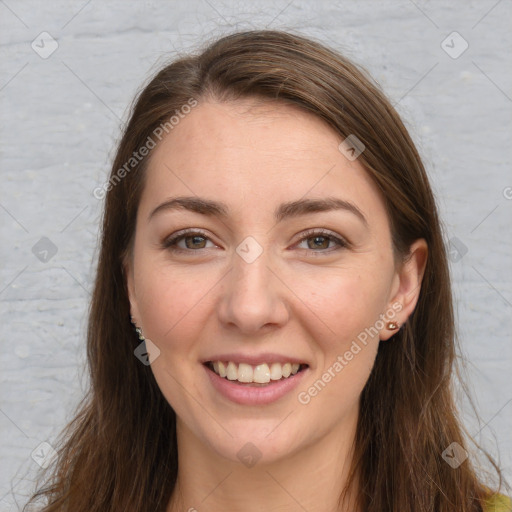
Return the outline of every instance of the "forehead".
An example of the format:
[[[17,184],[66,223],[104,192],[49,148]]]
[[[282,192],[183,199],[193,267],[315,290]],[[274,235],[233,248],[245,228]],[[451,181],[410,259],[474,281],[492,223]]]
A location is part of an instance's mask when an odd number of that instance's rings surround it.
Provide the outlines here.
[[[180,120],[155,148],[151,155],[141,209],[146,210],[171,196],[196,195],[219,200],[248,215],[265,212],[273,213],[275,204],[307,197],[337,196],[356,202],[369,216],[385,214],[383,202],[375,185],[358,161],[350,161],[337,149],[343,138],[318,117],[286,104],[267,101],[243,100],[229,103],[203,102]]]

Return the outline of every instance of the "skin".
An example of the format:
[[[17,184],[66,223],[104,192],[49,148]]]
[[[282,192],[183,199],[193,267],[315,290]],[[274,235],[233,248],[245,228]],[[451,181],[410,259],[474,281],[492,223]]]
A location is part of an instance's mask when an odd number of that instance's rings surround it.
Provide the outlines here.
[[[416,240],[406,263],[398,265],[393,256],[388,219],[380,193],[357,160],[351,162],[337,149],[343,138],[316,117],[287,105],[247,100],[220,104],[211,99],[199,103],[153,151],[139,208],[132,257],[125,263],[132,318],[161,352],[150,366],[161,390],[176,413],[179,461],[178,483],[167,510],[254,511],[334,511],[346,478],[357,421],[359,397],[374,363],[379,341],[385,342],[396,332],[383,327],[308,404],[299,403],[297,394],[308,389],[345,352],[364,329],[371,326],[395,304],[402,308],[392,320],[402,324],[412,312],[417,302],[427,254],[425,240]],[[269,405],[249,406],[232,403],[214,390],[201,363],[207,356],[224,352],[291,354],[310,365],[300,387]],[[282,202],[330,196],[350,201],[365,215],[367,227],[354,213],[342,210],[311,213],[276,223],[272,213]],[[151,212],[164,201],[177,196],[198,196],[226,203],[230,211],[226,219],[183,210],[164,210],[147,220]],[[185,227],[205,230],[207,239],[182,239],[177,245],[186,252],[177,253],[161,245],[164,240]],[[238,245],[252,235],[264,252],[250,264],[235,252]],[[244,467],[236,454],[247,442],[253,443],[262,455],[254,467]],[[341,248],[332,237],[315,243],[315,235],[304,238],[305,229],[327,229],[350,244]],[[358,510],[349,504],[343,510]]]

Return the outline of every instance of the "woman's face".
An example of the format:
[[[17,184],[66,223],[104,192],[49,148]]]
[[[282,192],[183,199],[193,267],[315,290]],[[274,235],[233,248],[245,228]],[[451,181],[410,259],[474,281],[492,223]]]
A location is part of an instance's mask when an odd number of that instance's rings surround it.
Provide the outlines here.
[[[246,100],[229,103],[202,102],[180,121],[153,151],[138,212],[133,257],[128,263],[127,276],[133,319],[157,348],[151,367],[161,391],[177,415],[178,436],[193,440],[207,450],[235,461],[247,456],[271,462],[298,452],[325,438],[339,439],[353,436],[358,413],[358,399],[373,366],[379,341],[397,332],[385,329],[386,320],[403,322],[415,301],[405,295],[416,286],[414,270],[406,274],[395,267],[387,214],[378,191],[357,160],[348,159],[338,148],[343,139],[316,117],[283,104],[259,104]],[[188,198],[178,203],[170,204],[176,198]]]

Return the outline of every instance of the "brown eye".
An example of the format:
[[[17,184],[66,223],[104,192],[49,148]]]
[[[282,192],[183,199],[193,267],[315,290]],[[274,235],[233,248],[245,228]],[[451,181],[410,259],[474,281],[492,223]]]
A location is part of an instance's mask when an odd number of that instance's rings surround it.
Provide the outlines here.
[[[191,249],[204,248],[204,244],[206,243],[206,238],[202,236],[189,236],[181,238],[185,240],[185,244],[187,248]]]
[[[163,248],[178,252],[194,252],[195,250],[208,249],[206,245],[210,240],[203,233],[195,231],[189,231],[183,232],[174,235],[165,240],[162,244]],[[184,242],[184,245],[181,243]]]
[[[310,237],[306,240],[311,241],[312,241],[311,245],[308,241],[308,247],[311,249],[327,249],[329,245],[330,241],[330,238],[325,236],[316,236],[314,237]]]
[[[319,231],[313,231],[315,230],[305,233],[305,234],[299,243],[299,247],[310,251],[321,253],[328,253],[343,248],[348,247],[348,242],[338,236],[334,236],[331,232]],[[307,247],[300,247],[300,246],[306,241]],[[335,246],[332,246],[333,242]]]

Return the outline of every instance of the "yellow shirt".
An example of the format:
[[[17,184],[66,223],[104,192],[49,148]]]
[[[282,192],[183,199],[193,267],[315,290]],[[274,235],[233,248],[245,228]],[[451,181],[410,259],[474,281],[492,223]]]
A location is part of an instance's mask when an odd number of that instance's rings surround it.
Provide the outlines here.
[[[504,495],[500,495],[496,494],[491,497],[487,502],[485,512],[512,512],[512,500]]]

